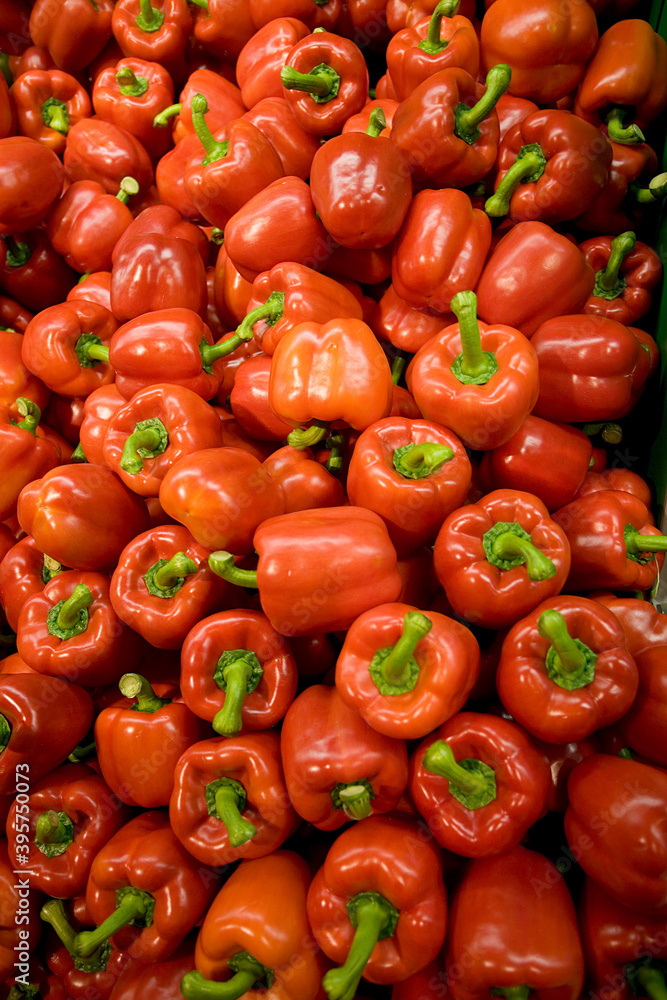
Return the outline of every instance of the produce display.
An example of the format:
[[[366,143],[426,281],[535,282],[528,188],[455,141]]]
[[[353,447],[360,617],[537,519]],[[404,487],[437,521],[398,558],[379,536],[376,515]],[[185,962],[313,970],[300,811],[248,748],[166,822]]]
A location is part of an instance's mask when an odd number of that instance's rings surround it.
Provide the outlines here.
[[[657,596],[667,543],[660,527],[665,488],[650,471],[662,402],[661,307],[667,47],[659,2],[618,0],[0,0],[0,1000],[623,1000],[667,998],[667,617]]]

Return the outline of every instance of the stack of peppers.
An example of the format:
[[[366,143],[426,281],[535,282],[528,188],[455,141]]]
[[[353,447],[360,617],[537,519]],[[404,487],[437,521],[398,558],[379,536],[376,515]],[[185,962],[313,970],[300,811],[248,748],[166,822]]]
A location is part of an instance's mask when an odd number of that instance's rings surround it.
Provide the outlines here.
[[[638,0],[286,0],[278,5],[260,0],[0,0],[0,932],[0,999],[94,1000],[412,1000],[550,997],[665,1000],[667,960],[667,618],[655,598],[667,543],[656,524],[659,503],[640,456],[660,358],[653,331],[662,260],[651,244],[667,181],[657,154],[667,102],[667,46]]]

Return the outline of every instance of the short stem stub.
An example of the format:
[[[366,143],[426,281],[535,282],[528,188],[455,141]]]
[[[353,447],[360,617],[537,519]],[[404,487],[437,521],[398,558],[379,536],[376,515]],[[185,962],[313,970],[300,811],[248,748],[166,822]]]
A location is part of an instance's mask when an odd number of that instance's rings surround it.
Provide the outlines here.
[[[361,820],[371,815],[372,808],[371,804],[375,796],[371,783],[366,777],[356,781],[336,784],[331,791],[332,806],[336,809],[341,809],[350,820]]]
[[[37,818],[35,827],[34,842],[40,851],[47,857],[55,857],[64,853],[73,841],[73,824],[67,813],[48,810]]]
[[[152,714],[158,711],[164,706],[170,703],[170,699],[164,699],[156,695],[148,679],[137,673],[125,673],[120,679],[118,684],[121,694],[128,699],[136,698],[136,703],[132,706],[132,710]]]
[[[557,571],[555,564],[533,544],[529,533],[516,522],[498,522],[484,534],[482,541],[487,560],[501,570],[509,570],[524,564],[529,580],[542,581],[553,577]]]
[[[93,604],[93,596],[89,588],[83,584],[78,584],[74,589],[68,599],[59,602],[52,607],[47,614],[47,629],[49,633],[65,641],[85,631],[88,627],[89,617],[88,608]]]
[[[446,779],[449,783],[449,793],[469,809],[476,809],[488,804],[495,799],[497,794],[495,772],[489,765],[476,758],[467,758],[457,761],[449,744],[442,740],[437,740],[427,748],[422,761],[425,770]]]
[[[392,459],[394,468],[402,477],[412,479],[421,479],[437,473],[444,464],[452,460],[455,452],[449,447],[435,442],[422,442],[418,444],[411,443],[394,450]]]
[[[382,695],[396,695],[413,690],[417,683],[420,672],[420,666],[414,655],[417,645],[432,628],[432,620],[419,611],[409,611],[404,617],[402,634],[394,646],[377,650],[369,666],[369,671],[374,683]]]
[[[549,641],[550,645],[545,658],[545,668],[550,679],[560,687],[566,690],[575,690],[586,686],[592,682],[595,676],[595,665],[597,657],[593,650],[581,641],[570,635],[564,616],[554,609],[546,609],[538,618],[538,633]]]

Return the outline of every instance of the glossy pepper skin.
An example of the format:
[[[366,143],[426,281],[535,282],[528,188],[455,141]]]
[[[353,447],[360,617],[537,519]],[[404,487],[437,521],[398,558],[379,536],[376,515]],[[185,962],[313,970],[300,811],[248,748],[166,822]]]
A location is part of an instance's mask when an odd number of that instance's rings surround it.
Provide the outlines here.
[[[355,710],[347,706],[336,688],[321,684],[312,684],[297,696],[288,710],[281,731],[281,754],[287,791],[296,813],[318,829],[328,831],[339,829],[350,821],[394,810],[406,787],[408,776],[408,761],[405,741],[378,733],[368,725]]]
[[[296,121],[285,98],[280,96],[263,98],[242,115],[258,128],[273,145],[281,161],[285,176],[294,176],[305,181],[308,177],[313,157],[320,144],[319,138],[301,127]]]
[[[15,793],[16,775],[27,770],[32,781],[36,781],[61,764],[87,733],[93,721],[93,703],[90,694],[81,686],[59,679],[33,673],[0,676],[0,725],[2,729],[2,753],[0,757],[0,794]]]
[[[174,84],[167,70],[156,60],[125,58],[112,65],[103,68],[95,78],[92,90],[92,101],[95,112],[98,116],[119,126],[132,134],[142,143],[152,160],[156,160],[171,147],[171,137],[168,131],[155,128],[153,122],[155,116],[174,103]]]
[[[424,417],[450,428],[467,447],[477,450],[488,450],[502,445],[516,432],[535,405],[539,391],[537,355],[531,343],[520,331],[504,324],[489,324],[476,320],[476,294],[462,290],[450,302],[459,322],[446,327],[417,351],[410,362],[406,374],[407,385]]]
[[[150,312],[177,308],[190,310],[204,316],[207,302],[205,266],[197,249],[190,241],[159,233],[146,233],[128,237],[114,258],[111,270],[110,300],[113,314],[121,324]]]
[[[550,784],[550,773],[546,761],[524,730],[513,722],[487,714],[460,711],[426,737],[411,754],[409,789],[416,806],[440,845],[463,857],[485,857],[515,847],[544,812]]]
[[[185,526],[174,524],[164,524],[140,533],[125,546],[112,573],[110,587],[110,597],[118,617],[157,649],[179,649],[188,633],[202,618],[239,599],[235,589],[211,572],[208,566],[209,550],[198,544]]]
[[[252,36],[242,49],[236,62],[236,79],[240,88],[242,100],[247,109],[251,109],[262,100],[269,98],[279,98],[284,99],[280,73],[289,53],[296,43],[309,34],[311,29],[299,17],[297,12],[294,16],[280,17],[274,11],[269,22],[258,27]]]
[[[397,555],[382,520],[371,511],[350,505],[293,512],[264,520],[255,533],[252,543],[259,556],[256,573],[235,571],[230,553],[214,552],[208,561],[214,571],[227,578],[258,589],[262,608],[276,630],[287,637],[347,629],[358,615],[379,603],[396,600],[402,588],[402,580],[397,567]],[[292,570],[299,565],[298,580]]]
[[[667,791],[667,776],[662,769],[614,755],[599,753],[582,760],[573,770],[568,781],[569,804],[564,819],[566,837],[571,848],[581,850],[579,862],[584,871],[604,888],[616,901],[646,917],[664,918],[667,908],[664,889],[665,872],[667,865],[667,847],[660,817],[664,814]]]
[[[41,591],[29,597],[22,606],[18,621],[17,644],[26,663],[38,672],[66,679],[88,687],[115,682],[125,670],[132,669],[141,655],[142,645],[136,633],[125,625],[115,614],[109,595],[109,577],[105,574],[69,570],[56,574]]]
[[[543,602],[511,628],[504,640],[496,677],[498,694],[505,707],[526,730],[539,739],[554,743],[567,743],[583,739],[620,719],[632,704],[637,693],[639,680],[637,667],[627,647],[621,624],[611,612],[600,608],[589,598],[558,595]]]
[[[47,233],[54,249],[63,255],[69,266],[81,273],[111,270],[112,252],[116,242],[133,221],[132,213],[126,203],[129,197],[121,187],[120,197],[108,194],[97,181],[82,180],[70,185],[49,216],[47,224]],[[135,189],[125,181],[124,186],[130,190]]]
[[[0,140],[0,163],[3,173],[2,195],[0,199],[0,234],[9,235],[40,225],[60,195],[64,176],[63,166],[55,152],[33,138],[26,136],[10,136]]]
[[[140,141],[128,131],[111,122],[93,116],[78,122],[69,130],[63,159],[67,179],[71,182],[83,179],[99,181],[108,193],[117,195],[123,177],[132,176],[139,185],[139,192],[144,195],[154,181],[154,173],[150,157]]]
[[[11,548],[0,562],[0,600],[7,622],[12,630],[16,631],[20,610],[27,597],[40,591],[55,572],[59,572],[62,568],[59,564],[49,559],[36,547],[34,539],[28,534],[13,543]]]
[[[136,57],[161,63],[174,79],[182,79],[185,74],[185,48],[192,25],[192,15],[190,9],[174,0],[151,0],[151,4],[138,0],[120,0],[114,7],[111,24],[114,37],[125,57]]]
[[[379,605],[359,616],[349,628],[336,663],[335,676],[336,687],[343,701],[377,731],[397,739],[421,739],[461,709],[478,677],[480,662],[479,644],[469,629],[454,619],[433,611],[424,612],[406,603],[395,602]]]
[[[10,855],[16,869],[22,866],[31,871],[31,886],[50,896],[70,899],[84,894],[91,865],[97,852],[117,830],[131,818],[131,813],[113,794],[95,768],[85,763],[65,763],[42,778],[31,787],[27,804],[14,802],[10,810],[7,828]]]
[[[565,585],[570,565],[569,545],[564,531],[552,518],[541,501],[531,494],[501,489],[485,495],[476,503],[460,507],[445,519],[434,544],[434,564],[437,576],[454,611],[467,621],[489,628],[501,628],[513,624],[548,597],[559,594]]]
[[[489,323],[501,322],[519,329],[529,339],[543,322],[558,315],[579,313],[594,289],[595,276],[593,269],[575,243],[546,223],[539,221],[521,221],[512,226],[495,245],[485,263],[475,288],[480,318]]]
[[[111,36],[111,19],[114,6],[112,0],[99,0],[94,6],[87,0],[67,0],[56,10],[45,0],[39,0],[34,4],[30,15],[29,32],[33,44],[47,51],[58,68],[70,73],[83,69],[99,54]]]
[[[211,723],[216,733],[228,737],[269,728],[281,720],[296,694],[297,680],[296,666],[288,641],[274,629],[262,611],[240,608],[213,614],[200,620],[187,635],[181,651],[181,682],[184,700],[193,713]]]
[[[285,513],[319,507],[328,507],[341,506],[345,501],[345,489],[341,481],[318,460],[310,449],[297,449],[286,445],[275,450],[264,460],[263,465],[278,482],[285,498]]]
[[[638,241],[631,230],[613,237],[604,235],[584,241],[579,247],[585,258],[594,270],[596,278],[594,289],[584,306],[585,312],[609,317],[623,324],[633,326],[649,311],[652,301],[652,291],[662,276],[662,264],[656,252],[645,243]]]
[[[571,567],[566,588],[575,592],[598,589],[629,590],[647,591],[653,586],[663,564],[667,541],[652,523],[647,507],[639,498],[622,490],[606,490],[580,497],[552,514],[554,519],[562,528],[567,536],[571,553]]]
[[[266,857],[243,861],[227,880],[210,905],[198,936],[195,951],[195,971],[187,974],[180,982],[180,993],[188,1000],[216,996],[216,986],[232,995],[253,995],[255,983],[264,992],[263,983],[271,984],[266,991],[278,1000],[315,1000],[321,996],[321,979],[329,965],[314,940],[307,916],[306,900],[310,879],[308,864],[294,851],[278,849]],[[255,900],[253,907],[248,908],[248,900]]]
[[[175,774],[174,789],[169,806],[170,823],[177,837],[194,857],[211,866],[222,866],[238,860],[264,857],[281,846],[300,821],[289,800],[282,769],[279,734],[273,730],[228,737],[212,738],[189,747],[180,757]]]
[[[168,107],[163,113],[158,115],[154,123],[155,128],[166,128],[175,114],[172,138],[178,146],[185,137],[194,135],[194,127],[192,119],[192,100],[196,93],[203,94],[209,106],[209,126],[212,131],[221,128],[234,119],[243,115],[246,110],[239,87],[224,76],[203,66],[191,71],[180,92],[178,104]]]
[[[2,484],[0,488],[0,516],[4,521],[15,514],[19,495],[24,486],[60,464],[61,458],[58,448],[44,436],[39,424],[41,410],[32,400],[19,396],[14,406],[2,406],[0,410],[0,436]]]
[[[324,978],[323,985],[329,998],[353,996],[361,975],[370,982],[385,984],[401,981],[433,960],[443,944],[447,922],[447,904],[439,850],[433,840],[416,836],[418,828],[410,818],[375,816],[361,821],[340,834],[329,850],[322,866],[314,877],[308,892],[307,910],[315,938],[329,958],[345,967],[331,970]],[[402,854],[400,869],[395,860],[407,840],[412,850]]]
[[[474,858],[459,883],[451,903],[449,920],[450,932],[445,952],[448,985],[454,1000],[475,1000],[498,990],[503,997],[518,989],[523,996],[529,991],[539,998],[558,997],[573,1000],[579,996],[584,980],[584,963],[574,904],[566,884],[554,864],[542,854],[518,845],[509,850],[487,858]],[[475,942],[474,951],[477,961],[461,964],[470,953],[471,941]],[[520,919],[524,913],[530,913],[530,921]]]
[[[36,139],[59,155],[64,152],[67,132],[71,124],[92,114],[91,102],[87,92],[73,76],[58,69],[44,70],[28,70],[16,78],[12,87],[12,95],[16,109],[18,125],[21,134]]]
[[[460,440],[447,428],[432,421],[395,416],[378,419],[363,431],[355,443],[348,469],[346,489],[351,503],[374,511],[385,520],[393,544],[401,555],[415,550],[421,545],[433,542],[444,518],[463,503],[468,494],[472,472],[469,458]]]
[[[516,0],[497,0],[484,14],[480,39],[482,67],[486,71],[499,62],[509,63],[512,71],[510,94],[532,100],[539,104],[554,103],[569,94],[579,83],[598,40],[598,27],[594,11],[588,3],[580,4],[569,0],[562,5],[556,0],[542,0],[528,8]],[[543,72],[544,64],[549,66],[549,74]]]
[[[146,963],[163,961],[172,954],[193,926],[202,918],[218,887],[218,877],[213,870],[194,860],[182,846],[171,830],[167,816],[159,810],[147,810],[134,818],[117,832],[97,854],[92,866],[86,891],[86,904],[99,930],[78,934],[75,943],[75,953],[82,956],[92,953],[99,943],[112,935],[116,946],[129,952],[130,957]],[[101,926],[118,908],[128,916],[124,923]],[[134,918],[137,924],[126,926]]]
[[[64,293],[68,293],[77,282],[77,274],[53,247],[44,229],[40,227],[26,230],[3,239],[6,246],[6,258],[0,274],[0,286],[9,295],[33,314],[62,302]]]

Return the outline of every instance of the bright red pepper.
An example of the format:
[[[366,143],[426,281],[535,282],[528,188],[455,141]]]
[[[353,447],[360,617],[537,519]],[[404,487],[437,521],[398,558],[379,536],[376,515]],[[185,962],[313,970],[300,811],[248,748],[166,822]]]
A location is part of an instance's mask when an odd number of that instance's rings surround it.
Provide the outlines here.
[[[111,273],[110,295],[112,311],[121,324],[137,318],[141,319],[145,313],[171,309],[186,309],[204,316],[207,304],[206,271],[200,255],[195,245],[188,240],[154,232],[130,236],[124,240],[121,249],[114,257]]]
[[[448,990],[454,1000],[478,1000],[491,994],[504,997],[533,995],[541,1000],[556,996],[564,1000],[578,1000],[584,981],[584,962],[574,903],[562,876],[554,864],[542,854],[519,845],[489,858],[477,858],[470,863],[457,887],[450,906],[449,933],[445,951]]]
[[[139,193],[145,194],[153,183],[154,179],[153,167],[147,151],[135,136],[112,122],[94,116],[78,121],[68,132],[63,159],[66,177],[71,182],[79,180],[91,180],[99,182],[109,194],[118,194],[123,178],[130,176],[139,184]]]
[[[653,495],[651,485],[637,473],[628,468],[618,467],[613,467],[597,471],[592,468],[587,472],[576,494],[576,498],[595,492],[606,490],[620,490],[637,496],[650,510],[653,503]]]
[[[312,881],[307,900],[308,915],[316,939],[327,956],[342,966],[327,973],[323,980],[324,989],[330,998],[353,996],[362,976],[371,983],[390,984],[404,979],[433,960],[443,944],[447,922],[447,904],[439,850],[432,839],[426,839],[413,819],[376,816],[360,821],[339,835]]]
[[[60,563],[71,568],[105,572],[113,569],[124,546],[138,533],[147,529],[149,515],[144,501],[129,489],[106,467],[88,464],[72,464],[57,467],[25,487],[19,497],[17,516],[23,530],[34,537],[37,547]]]
[[[235,61],[244,46],[254,34],[255,26],[250,10],[250,5],[240,0],[206,0],[202,7],[196,6],[194,13],[193,37],[205,51],[225,61]]]
[[[571,552],[571,567],[566,588],[575,592],[599,589],[647,591],[654,585],[664,561],[667,548],[667,538],[659,533],[645,504],[637,497],[621,490],[607,490],[589,494],[576,499],[553,514],[554,519],[562,528],[567,536]]]
[[[130,819],[130,811],[122,805],[94,768],[84,763],[65,763],[32,785],[26,802],[14,802],[8,820],[7,829],[10,856],[15,869],[25,868],[31,872],[31,886],[51,896],[69,899],[84,894],[91,865],[96,853],[116,831]]]
[[[12,87],[12,95],[16,109],[18,125],[21,134],[35,139],[60,155],[64,152],[67,133],[71,125],[92,114],[91,100],[83,87],[73,76],[58,69],[42,70],[26,71],[16,78]]]
[[[467,621],[489,628],[500,628],[512,625],[543,601],[560,593],[568,576],[570,565],[570,553],[566,533],[550,516],[541,501],[532,494],[500,489],[485,495],[476,503],[460,507],[445,519],[436,539],[434,549],[434,563],[437,576],[454,611]]]
[[[13,407],[7,406],[0,407],[0,449],[2,456],[0,463],[1,484],[0,489],[0,520],[4,521],[15,514],[18,497],[24,486],[60,464],[61,456],[55,445],[44,436],[39,424],[41,412],[37,405],[25,397],[19,397]]]
[[[664,886],[667,867],[667,841],[662,821],[667,803],[667,775],[663,769],[609,754],[599,753],[582,760],[573,770],[568,781],[569,804],[564,818],[564,829],[570,849],[575,853],[583,870],[619,903],[636,911],[644,918],[664,918],[667,910]]]
[[[48,0],[37,0],[30,14],[29,30],[32,43],[47,51],[58,68],[69,73],[84,69],[102,50],[111,36],[111,20],[114,7],[113,0],[98,0],[92,5],[89,0],[65,0],[56,10]]]
[[[0,272],[0,286],[19,303],[35,314],[51,306],[62,303],[65,294],[77,283],[77,274],[51,244],[43,228],[36,228],[2,238],[6,248],[6,258],[4,266]]]
[[[242,359],[235,370],[232,388],[228,395],[229,405],[235,419],[246,434],[259,441],[284,441],[292,430],[291,426],[277,416],[270,407],[268,395],[271,358],[263,353]]]
[[[260,101],[267,98],[283,98],[283,91],[280,74],[289,53],[295,44],[311,32],[311,28],[298,18],[298,15],[282,17],[275,13],[275,7],[270,20],[257,29],[242,49],[236,62],[236,78],[241,91],[242,100],[247,109],[251,109]]]
[[[324,971],[330,966],[315,943],[306,913],[306,897],[310,880],[310,870],[304,859],[292,851],[278,849],[266,857],[243,861],[228,879],[213,901],[202,924],[195,951],[196,970],[187,974],[180,982],[180,994],[188,1000],[200,1000],[218,995],[218,991],[231,995],[274,994],[277,1000],[316,1000],[322,995],[321,982]],[[248,909],[248,900],[253,900],[252,909]]]
[[[273,729],[262,732],[210,739],[195,744],[183,752],[176,769],[174,788],[169,807],[170,823],[177,837],[195,858],[213,866],[222,866],[238,860],[264,857],[281,846],[300,821],[289,800],[284,778],[280,753],[280,737]]]
[[[222,736],[230,736],[267,729],[281,720],[294,698],[297,684],[296,666],[287,640],[275,630],[266,615],[259,611],[239,609],[214,614],[201,620],[191,629],[183,643],[181,658],[181,682],[184,699],[189,708],[202,719],[211,722],[214,730]]]
[[[50,578],[63,568],[58,563],[37,549],[34,539],[29,535],[25,535],[19,541],[15,541],[11,548],[0,562],[0,600],[7,622],[12,630],[16,632],[20,610],[26,599],[33,594],[41,591]]]
[[[528,8],[519,0],[496,0],[484,14],[480,38],[482,65],[485,71],[499,62],[508,63],[512,71],[510,94],[530,99],[540,104],[551,104],[568,95],[580,82],[598,41],[598,27],[594,11],[589,5],[570,0],[541,0]],[[549,66],[549,73],[544,72],[544,66]]]
[[[118,391],[114,382],[92,391],[86,398],[84,404],[84,414],[79,433],[79,451],[83,452],[87,461],[91,464],[98,465],[104,465],[103,444],[109,419],[118,408],[124,404],[125,400]]]
[[[176,0],[118,0],[114,8],[111,25],[114,36],[124,56],[159,62],[176,81],[185,77],[185,49],[193,23],[190,8]]]
[[[0,234],[9,235],[23,231],[39,225],[59,198],[64,178],[63,166],[55,152],[33,138],[20,135],[0,139],[0,167],[3,177],[0,205]]]
[[[304,130],[296,121],[285,98],[281,96],[264,98],[255,104],[243,116],[260,130],[271,143],[280,158],[285,176],[294,176],[305,181],[308,178],[313,157],[320,145],[319,138]]]
[[[285,636],[303,635],[347,629],[358,615],[380,603],[395,601],[402,589],[402,580],[396,565],[397,556],[382,520],[373,512],[354,506],[341,506],[293,512],[264,520],[255,533],[252,544],[260,556],[256,572],[235,567],[231,553],[214,552],[208,561],[212,569],[229,580],[258,588],[262,609],[276,629]],[[299,573],[293,573],[294,566],[299,566]]]
[[[178,145],[186,136],[195,134],[192,118],[192,98],[198,93],[203,94],[209,107],[208,126],[213,131],[217,131],[233,120],[243,115],[246,110],[239,87],[219,73],[204,67],[193,70],[179,94],[179,102],[166,108],[156,116],[153,123],[156,128],[166,128],[174,116],[175,122],[172,132],[174,142]]]
[[[79,280],[68,293],[66,300],[79,299],[85,299],[102,305],[110,311],[110,270],[86,273],[82,274]]]
[[[639,681],[637,667],[627,647],[622,627],[614,615],[603,611],[589,598],[558,595],[543,602],[514,625],[505,638],[496,677],[498,694],[506,708],[527,731],[546,742],[565,743],[577,741],[591,735],[597,730],[618,721],[630,707],[637,693]]]
[[[168,131],[153,127],[154,117],[174,103],[174,86],[171,77],[164,66],[157,61],[134,58],[123,58],[113,66],[104,67],[95,78],[92,90],[92,102],[96,115],[121,127],[137,138],[154,161],[162,156],[171,145],[171,137]]]
[[[153,234],[179,238],[192,244],[197,250],[206,268],[209,262],[210,246],[207,236],[201,227],[192,223],[179,211],[171,206],[159,203],[146,208],[138,213],[128,228],[119,237],[113,249],[112,264],[122,255],[125,245],[131,238]]]
[[[368,322],[378,338],[387,341],[400,350],[413,354],[445,326],[456,320],[453,314],[445,314],[427,309],[421,309],[411,305],[400,297],[391,283],[375,306]]]
[[[344,505],[345,499],[345,489],[339,479],[315,458],[311,449],[296,449],[286,445],[275,450],[264,460],[263,464],[273,478],[279,483],[285,498],[285,513],[322,507],[332,507]]]
[[[100,770],[107,784],[123,803],[145,809],[168,805],[174,786],[174,775],[176,764],[184,750],[210,734],[210,729],[187,706],[177,686],[164,682],[156,682],[154,689],[146,678],[136,673],[124,673],[117,684],[122,696],[98,711],[95,723],[95,739]]]
[[[626,325],[633,325],[649,311],[652,301],[652,291],[662,276],[662,263],[657,253],[647,244],[637,240],[634,232],[628,231],[614,236],[604,236],[594,237],[580,244],[579,248],[595,273],[595,286],[582,311],[587,313],[604,316]]]
[[[397,739],[421,739],[461,709],[478,677],[480,662],[479,644],[469,629],[454,619],[433,611],[425,612],[404,603],[380,604],[359,616],[349,628],[336,663],[335,683],[343,701],[377,731]]]
[[[658,174],[658,158],[652,147],[645,143],[627,145],[610,140],[613,156],[607,182],[601,192],[576,219],[576,225],[586,232],[619,234],[636,226],[641,222],[644,213],[650,205],[655,206],[657,200],[664,195],[665,174]]]
[[[574,314],[580,311],[593,290],[595,280],[594,271],[574,242],[545,223],[537,221],[524,221],[517,223],[504,234],[492,250],[475,287],[480,317],[488,323],[501,322],[519,329],[529,338],[544,321],[563,314]]]
[[[139,190],[132,178],[123,178],[117,196],[110,195],[99,182],[88,180],[81,180],[70,185],[49,216],[47,224],[47,233],[52,245],[65,259],[70,266],[81,273],[110,270],[114,245],[134,220],[126,201]]]
[[[114,986],[124,969],[134,964],[128,953],[103,944],[88,958],[82,960],[72,956],[73,943],[79,931],[89,929],[92,921],[88,912],[81,912],[76,900],[66,906],[63,900],[51,898],[43,905],[40,914],[42,921],[50,926],[46,932],[44,947],[45,959],[50,970],[58,976],[71,1000],[86,1000],[91,996],[98,1000],[109,1000]]]
[[[197,930],[193,929],[170,957],[158,963],[146,964],[139,962],[131,962],[122,970],[114,987],[115,1000],[141,1000],[146,996],[150,996],[155,1000],[169,1000],[178,995],[179,984],[185,974],[193,968]]]
[[[517,845],[544,812],[550,783],[550,772],[544,757],[533,745],[528,735],[514,722],[487,714],[465,711],[456,714],[423,740],[412,754],[409,787],[411,796],[434,836],[443,847],[465,857],[484,857],[505,851]]]
[[[197,136],[193,134],[187,136],[161,157],[156,164],[155,173],[155,185],[161,205],[168,206],[181,213],[184,219],[197,223],[203,222],[199,212],[185,192],[183,178],[185,166],[193,152],[197,150],[201,145]]]

